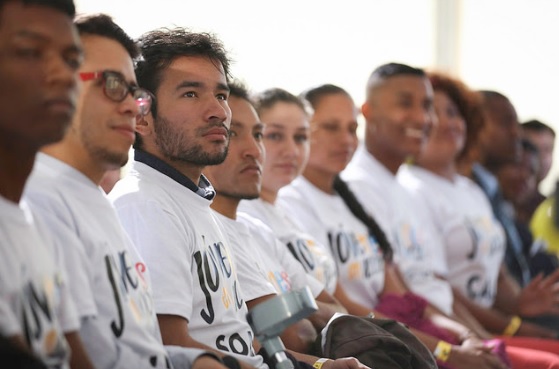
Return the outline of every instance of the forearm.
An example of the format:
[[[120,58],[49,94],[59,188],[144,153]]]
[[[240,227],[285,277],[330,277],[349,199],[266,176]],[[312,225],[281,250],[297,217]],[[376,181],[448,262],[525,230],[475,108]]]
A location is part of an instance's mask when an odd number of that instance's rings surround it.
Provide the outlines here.
[[[497,290],[495,301],[493,307],[505,314],[512,315],[518,314],[517,307],[518,309],[518,299],[521,289],[520,287],[512,277],[505,265],[502,265],[499,271]]]
[[[316,329],[318,331],[322,330],[327,324],[335,313],[342,313],[344,314],[349,313],[342,303],[328,293],[323,290],[318,297],[317,295],[316,302],[318,307],[318,311],[310,316],[308,318]]]
[[[508,316],[495,309],[487,308],[481,306],[469,300],[458,291],[454,290],[454,294],[456,303],[464,307],[485,329],[494,334],[501,334],[508,324],[510,320],[510,316]]]

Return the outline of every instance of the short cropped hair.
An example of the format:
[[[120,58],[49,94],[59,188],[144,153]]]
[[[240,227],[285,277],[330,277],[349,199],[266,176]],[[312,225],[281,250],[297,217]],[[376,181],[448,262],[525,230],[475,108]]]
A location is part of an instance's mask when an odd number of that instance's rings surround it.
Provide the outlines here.
[[[245,84],[238,80],[233,80],[228,83],[229,91],[230,96],[232,96],[248,101],[252,103],[249,90],[247,86]]]
[[[521,127],[523,131],[540,132],[549,132],[553,137],[557,136],[553,128],[546,124],[538,120],[533,119],[522,123]]]
[[[126,33],[122,28],[115,23],[111,17],[105,14],[97,14],[81,17],[80,17],[74,21],[80,35],[80,36],[89,35],[101,36],[115,41],[122,45],[133,60],[139,56],[139,49],[133,40]]]
[[[367,93],[368,93],[382,82],[389,78],[403,75],[407,75],[421,77],[426,77],[426,73],[423,69],[412,67],[406,64],[396,63],[392,62],[392,63],[383,64],[375,69],[371,74],[368,80],[367,85]]]
[[[75,7],[73,0],[0,0],[0,12],[3,7],[9,2],[19,2],[25,5],[37,5],[52,8],[57,10],[67,15],[71,18],[75,17],[76,12]]]

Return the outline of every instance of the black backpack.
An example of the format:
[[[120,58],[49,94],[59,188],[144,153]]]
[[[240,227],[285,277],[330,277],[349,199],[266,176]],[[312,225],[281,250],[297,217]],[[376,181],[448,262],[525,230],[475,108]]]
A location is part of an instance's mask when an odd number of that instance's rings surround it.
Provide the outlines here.
[[[329,324],[318,338],[315,346],[316,356],[334,359],[345,357],[354,357],[364,364],[372,368],[395,369],[437,369],[436,361],[431,353],[409,330],[406,326],[394,320],[346,315],[341,315],[329,323]]]

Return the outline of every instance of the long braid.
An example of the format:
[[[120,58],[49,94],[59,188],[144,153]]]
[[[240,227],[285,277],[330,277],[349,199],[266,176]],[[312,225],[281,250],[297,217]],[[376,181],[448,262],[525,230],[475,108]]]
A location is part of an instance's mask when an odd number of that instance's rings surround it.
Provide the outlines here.
[[[335,177],[333,188],[339,194],[354,216],[355,216],[366,225],[369,231],[369,234],[375,238],[383,252],[383,257],[387,262],[392,260],[393,254],[393,250],[384,232],[372,216],[366,212],[354,194],[343,180],[338,176]]]

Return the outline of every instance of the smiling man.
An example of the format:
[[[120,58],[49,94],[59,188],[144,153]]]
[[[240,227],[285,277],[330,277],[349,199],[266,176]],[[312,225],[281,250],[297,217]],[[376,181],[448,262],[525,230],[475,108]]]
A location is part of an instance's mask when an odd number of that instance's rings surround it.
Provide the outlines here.
[[[363,206],[379,223],[388,237],[394,249],[396,262],[406,282],[412,291],[426,298],[439,309],[447,314],[452,312],[452,292],[447,283],[438,279],[434,273],[446,274],[446,264],[439,250],[440,240],[430,236],[432,226],[422,214],[423,208],[412,199],[398,182],[396,175],[401,165],[408,159],[418,156],[426,143],[429,131],[433,123],[434,116],[433,103],[433,89],[423,70],[401,64],[389,63],[375,69],[368,80],[366,101],[361,108],[366,121],[365,143],[359,147],[350,163],[342,173],[342,178],[346,180]]]

